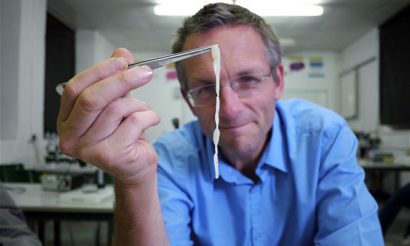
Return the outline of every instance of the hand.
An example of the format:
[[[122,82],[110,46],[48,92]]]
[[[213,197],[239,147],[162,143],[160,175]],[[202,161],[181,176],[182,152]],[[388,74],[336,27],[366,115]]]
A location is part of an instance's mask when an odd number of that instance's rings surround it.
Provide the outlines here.
[[[116,180],[124,184],[135,184],[139,182],[147,175],[156,172],[157,156],[152,146],[144,138],[144,131],[148,128],[159,123],[160,119],[149,107],[146,103],[130,97],[129,91],[139,87],[150,81],[152,77],[152,70],[146,66],[127,69],[127,65],[133,61],[131,53],[125,49],[117,49],[113,54],[112,58],[105,60],[73,77],[67,84],[61,97],[60,110],[57,122],[57,129],[60,139],[60,147],[63,153],[96,166],[113,176]]]

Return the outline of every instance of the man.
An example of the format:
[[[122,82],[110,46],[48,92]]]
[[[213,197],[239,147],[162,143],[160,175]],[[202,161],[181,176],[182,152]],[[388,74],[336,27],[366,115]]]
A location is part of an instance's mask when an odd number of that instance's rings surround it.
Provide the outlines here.
[[[383,235],[386,235],[392,225],[403,207],[410,207],[410,183],[408,183],[393,193],[387,201],[385,201],[383,205],[379,211],[379,216]],[[404,233],[404,240],[410,236],[410,223],[409,223]]]
[[[214,179],[212,134],[214,129],[215,97],[215,79],[211,55],[205,54],[176,64],[182,93],[192,111],[199,119],[159,139],[153,148],[144,138],[144,130],[158,123],[159,119],[146,104],[127,96],[128,92],[143,85],[151,79],[152,71],[146,67],[124,69],[132,60],[130,53],[123,49],[115,50],[113,57],[87,70],[70,80],[62,97],[58,126],[60,137],[60,145],[64,153],[96,165],[112,175],[115,180],[116,202],[116,225],[115,240],[120,245],[193,245],[382,245],[383,241],[377,216],[377,205],[363,183],[364,175],[355,158],[357,142],[353,134],[342,118],[327,110],[303,101],[279,102],[284,86],[280,50],[277,37],[263,19],[238,5],[208,4],[194,16],[186,20],[173,47],[174,52],[215,44],[219,45],[221,52],[220,122],[219,163],[220,179]]]
[[[16,206],[12,198],[8,193],[5,186],[0,182],[0,246],[38,246],[42,245],[40,241],[36,235],[30,229],[26,223],[24,215],[20,209]]]

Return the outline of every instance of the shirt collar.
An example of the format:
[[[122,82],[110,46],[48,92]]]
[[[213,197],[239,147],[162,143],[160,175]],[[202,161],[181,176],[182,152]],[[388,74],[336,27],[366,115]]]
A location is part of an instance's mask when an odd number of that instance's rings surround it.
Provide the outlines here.
[[[285,133],[284,126],[281,122],[280,116],[276,110],[275,112],[273,126],[271,133],[271,139],[265,149],[258,166],[268,165],[284,172],[288,172],[286,165],[285,159],[287,150],[286,146],[286,142],[284,138]]]
[[[285,130],[281,120],[280,115],[276,109],[273,124],[273,128],[271,132],[271,138],[264,151],[259,162],[257,169],[261,169],[265,165],[279,170],[283,172],[288,172],[285,160],[287,150],[286,146],[286,142],[284,138]],[[238,174],[236,170],[231,166],[226,163],[219,157],[219,173],[221,177],[225,180],[229,182],[240,183],[250,183],[251,181],[243,176]],[[206,138],[207,152],[208,160],[210,164],[209,167],[210,173],[214,179],[215,176],[215,171],[213,162],[214,146],[210,138]]]

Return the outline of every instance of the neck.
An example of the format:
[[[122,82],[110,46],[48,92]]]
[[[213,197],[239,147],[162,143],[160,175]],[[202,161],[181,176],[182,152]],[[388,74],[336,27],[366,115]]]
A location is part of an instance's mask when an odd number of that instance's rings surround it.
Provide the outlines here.
[[[226,162],[234,167],[241,172],[241,173],[255,182],[259,180],[258,176],[256,174],[256,169],[261,155],[262,155],[264,147],[260,151],[258,151],[257,155],[253,155],[251,156],[247,154],[242,155],[244,154],[239,153],[236,151],[231,152],[227,151],[219,151],[221,152],[221,156]]]
[[[256,173],[257,163],[257,162],[250,165],[245,165],[242,167],[236,167],[241,173],[255,182],[259,181],[259,178]]]
[[[264,143],[259,149],[253,149],[246,152],[241,152],[237,150],[227,149],[220,147],[221,153],[222,158],[228,163],[234,167],[238,170],[244,175],[256,182],[256,181],[260,180],[256,174],[256,170],[259,160],[271,137],[271,129],[266,136]]]
[[[247,160],[246,157],[249,158],[249,156],[244,156],[244,158],[241,158],[241,156],[237,154],[239,153],[234,153],[231,155],[221,151],[221,155],[223,159],[224,159],[231,165],[241,172],[241,173],[255,182],[259,180],[257,175],[256,174],[256,170],[259,158],[254,158]]]

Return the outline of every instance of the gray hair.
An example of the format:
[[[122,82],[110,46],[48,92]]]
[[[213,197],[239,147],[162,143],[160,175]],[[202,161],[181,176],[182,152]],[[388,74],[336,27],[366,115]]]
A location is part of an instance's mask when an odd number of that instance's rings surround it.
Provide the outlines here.
[[[215,27],[243,24],[253,26],[260,35],[265,45],[265,50],[267,54],[268,61],[271,68],[274,79],[278,80],[278,75],[276,71],[281,62],[281,51],[278,39],[276,35],[269,24],[266,23],[264,19],[245,8],[237,5],[222,3],[207,4],[195,14],[184,21],[183,25],[177,32],[176,38],[173,44],[172,49],[172,53],[181,52],[185,41],[190,34],[199,33],[204,33]],[[181,61],[176,63],[177,74],[181,88],[183,91],[187,89],[187,83]]]

